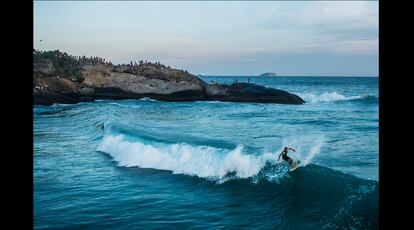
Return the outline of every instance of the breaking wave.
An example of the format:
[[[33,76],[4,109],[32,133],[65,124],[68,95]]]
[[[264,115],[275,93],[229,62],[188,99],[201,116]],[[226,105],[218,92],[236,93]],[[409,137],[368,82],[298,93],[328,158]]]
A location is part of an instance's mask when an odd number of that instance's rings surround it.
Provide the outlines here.
[[[356,100],[361,101],[374,102],[378,100],[378,98],[374,96],[365,94],[361,95],[353,96],[345,96],[336,92],[329,92],[327,93],[323,93],[319,95],[313,94],[312,93],[306,94],[297,93],[301,98],[305,100],[305,102],[311,103],[326,102],[349,101]]]
[[[247,154],[241,144],[232,150],[207,146],[195,146],[184,143],[169,144],[163,143],[145,143],[145,141],[132,141],[126,140],[122,134],[112,135],[104,135],[104,137],[97,150],[107,153],[117,162],[119,166],[130,167],[150,168],[154,169],[171,171],[175,174],[182,174],[218,180],[222,180],[228,178],[229,176],[237,178],[250,178],[256,176],[267,166],[273,166],[266,172],[261,173],[271,180],[283,176],[288,170],[287,165],[276,161],[279,153],[266,152],[258,155]],[[310,150],[295,158],[300,160],[304,166],[310,163],[312,158],[319,152],[324,140],[320,139]],[[283,142],[286,143],[292,143],[291,139]],[[299,153],[300,147],[297,151]]]

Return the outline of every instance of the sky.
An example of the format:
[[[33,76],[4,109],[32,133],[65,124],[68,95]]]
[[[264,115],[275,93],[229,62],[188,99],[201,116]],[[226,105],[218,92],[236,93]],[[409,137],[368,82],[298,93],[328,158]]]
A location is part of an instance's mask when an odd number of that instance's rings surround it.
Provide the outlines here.
[[[217,75],[256,75],[266,72],[274,72],[281,76],[378,76],[378,1],[230,1],[226,2],[210,1],[158,1],[128,1],[124,2],[98,1],[83,2],[79,1],[34,1],[34,27],[33,44],[35,49],[46,50],[61,50],[73,55],[98,56],[110,60],[115,64],[141,60],[158,61],[173,68],[184,69],[194,74]]]

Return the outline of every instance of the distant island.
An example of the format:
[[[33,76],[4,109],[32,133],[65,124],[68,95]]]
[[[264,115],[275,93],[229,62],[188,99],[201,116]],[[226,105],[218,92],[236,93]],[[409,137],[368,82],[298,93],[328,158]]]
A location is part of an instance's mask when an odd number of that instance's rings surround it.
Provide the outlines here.
[[[268,73],[264,73],[259,76],[277,76],[276,73],[270,72],[266,72]]]
[[[285,104],[301,104],[305,103],[300,97],[285,91],[249,83],[217,84],[209,84],[185,70],[178,70],[160,63],[141,60],[137,62],[131,62],[127,64],[112,64],[112,62],[99,57],[73,56],[59,50],[51,51],[45,51],[33,50],[33,104],[49,105],[57,103],[71,104],[86,101],[93,101],[97,99],[138,99],[146,97],[163,101],[203,101],[208,100],[242,102],[276,103]]]

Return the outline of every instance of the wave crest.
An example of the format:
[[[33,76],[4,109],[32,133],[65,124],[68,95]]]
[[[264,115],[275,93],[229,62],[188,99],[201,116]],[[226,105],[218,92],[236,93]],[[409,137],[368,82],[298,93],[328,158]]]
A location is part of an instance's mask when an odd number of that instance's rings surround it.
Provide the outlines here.
[[[223,181],[231,174],[233,178],[250,178],[258,175],[267,165],[278,166],[277,170],[272,170],[278,175],[261,172],[266,178],[273,180],[282,176],[289,170],[286,164],[278,164],[277,159],[279,152],[275,153],[267,152],[260,155],[245,154],[243,146],[239,145],[235,149],[231,150],[206,146],[193,146],[185,143],[173,144],[149,144],[137,141],[135,142],[127,141],[122,134],[117,135],[105,135],[97,150],[110,154],[115,161],[117,161],[119,166],[132,167],[149,168],[172,171],[175,174],[182,174],[207,178]],[[308,164],[315,153],[310,153],[313,155],[305,154],[303,159],[300,159],[304,165]],[[319,152],[320,146],[316,148]]]
[[[113,136],[105,136],[98,149],[99,150],[110,154],[119,165],[129,167],[137,166],[143,168],[151,168],[165,170],[169,170],[176,174],[196,175],[200,177],[207,177],[223,178],[229,173],[235,172],[239,178],[247,178],[257,174],[267,161],[274,161],[276,155],[269,153],[259,156],[247,155],[243,154],[243,147],[239,146],[235,149],[230,151],[206,146],[192,146],[184,143],[161,146],[157,146],[138,142],[131,142],[124,140],[123,135]]]
[[[311,94],[313,93],[305,94],[298,93],[299,96],[307,102],[313,103],[324,102],[335,102],[339,101],[360,100],[377,100],[377,97],[370,95],[365,94],[361,95],[353,96],[345,96],[336,92],[330,92],[326,93],[323,93],[319,95]]]
[[[138,100],[141,101],[148,101],[155,102],[158,100],[147,97],[144,97]]]

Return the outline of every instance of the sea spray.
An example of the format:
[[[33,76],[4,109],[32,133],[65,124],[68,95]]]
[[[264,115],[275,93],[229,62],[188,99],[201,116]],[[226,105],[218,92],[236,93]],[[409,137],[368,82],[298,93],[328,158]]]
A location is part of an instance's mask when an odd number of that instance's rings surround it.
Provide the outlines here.
[[[129,167],[136,166],[143,168],[151,168],[163,170],[169,170],[176,174],[194,175],[205,178],[224,178],[228,173],[233,172],[240,178],[248,178],[258,173],[266,162],[275,158],[274,154],[265,154],[260,156],[248,155],[244,153],[241,145],[233,150],[222,149],[206,146],[193,146],[183,143],[168,145],[157,146],[150,144],[144,144],[140,142],[132,142],[126,141],[122,135],[113,136],[106,135],[97,149],[110,154],[113,158],[121,166]]]
[[[377,99],[377,97],[371,95],[365,94],[353,96],[345,96],[336,92],[327,92],[318,95],[311,93],[297,93],[298,97],[299,96],[306,101],[304,102],[311,103],[318,103],[322,102],[326,103],[333,102],[341,101],[358,100],[370,100]]]
[[[147,97],[145,97],[138,100],[143,101],[158,102],[156,101],[158,100]]]
[[[296,152],[289,151],[289,156],[294,159],[296,159],[300,161],[301,166],[305,166],[309,164],[316,155],[320,153],[321,149],[325,142],[325,137],[322,135],[310,135],[308,136],[304,135],[300,138],[296,137],[290,137],[283,139],[282,143],[283,147],[279,150],[282,151],[284,147],[289,147],[295,149]]]
[[[173,144],[147,143],[126,141],[122,134],[116,135],[111,135],[107,134],[103,139],[97,150],[110,154],[115,161],[117,161],[119,166],[149,168],[172,171],[173,174],[183,174],[219,180],[228,179],[229,174],[233,174],[235,178],[250,178],[258,174],[264,169],[266,165],[280,165],[283,161],[277,162],[278,153],[268,152],[256,155],[246,153],[242,145],[232,150],[207,146],[194,146],[184,143]],[[306,152],[304,150],[310,146],[298,145],[298,152],[303,151],[303,154],[300,159],[306,166],[319,151],[324,141],[320,140]],[[287,170],[275,169],[269,169],[262,173],[271,180],[285,174]],[[283,140],[285,144],[289,143],[293,144],[295,143]]]

